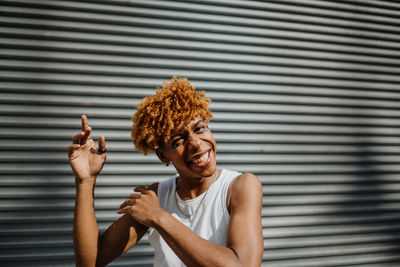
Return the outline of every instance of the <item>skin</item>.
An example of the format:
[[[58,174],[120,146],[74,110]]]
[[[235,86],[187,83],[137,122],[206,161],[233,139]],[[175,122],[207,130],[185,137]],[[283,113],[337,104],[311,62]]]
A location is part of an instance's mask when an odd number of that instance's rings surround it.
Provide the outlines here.
[[[73,137],[73,144],[69,146],[69,156],[72,168],[76,176],[76,186],[77,190],[74,223],[74,242],[76,266],[104,266],[134,246],[143,236],[149,227],[155,228],[169,245],[179,258],[188,266],[260,266],[263,252],[263,241],[261,219],[262,197],[262,187],[257,177],[249,173],[242,174],[233,181],[228,189],[227,205],[230,215],[230,219],[227,236],[227,246],[218,245],[202,238],[193,232],[161,207],[156,193],[159,184],[154,184],[149,187],[138,187],[130,197],[121,204],[120,208],[117,212],[124,215],[110,226],[100,238],[94,211],[93,191],[96,179],[104,164],[106,156],[95,152],[95,143],[90,138],[91,129],[88,125],[86,116],[82,116],[82,131]],[[181,198],[185,200],[194,198],[208,189],[215,175],[219,176],[220,172],[216,167],[216,142],[207,124],[196,118],[187,124],[183,124],[178,127],[169,142],[157,149],[156,153],[161,161],[165,163],[172,163],[178,172],[177,191]],[[105,150],[105,137],[99,137],[99,149]],[[208,157],[203,163],[192,162],[204,155]]]

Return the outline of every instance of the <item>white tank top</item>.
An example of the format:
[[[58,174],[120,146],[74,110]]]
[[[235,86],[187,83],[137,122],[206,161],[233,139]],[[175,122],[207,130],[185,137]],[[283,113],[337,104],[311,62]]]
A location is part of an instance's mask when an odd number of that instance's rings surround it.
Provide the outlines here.
[[[176,176],[164,181],[160,182],[158,188],[158,197],[162,208],[169,212],[173,216],[180,221],[198,235],[203,238],[219,245],[226,246],[226,239],[230,216],[226,205],[228,189],[230,184],[241,173],[223,169],[220,175],[207,190],[196,198],[186,201],[181,200],[176,193]],[[148,239],[155,251],[154,262],[154,267],[176,267],[185,266],[181,260],[176,255],[156,230],[152,227]],[[191,210],[196,212],[192,216],[184,215],[181,210],[186,213]],[[178,201],[181,208],[178,207]]]

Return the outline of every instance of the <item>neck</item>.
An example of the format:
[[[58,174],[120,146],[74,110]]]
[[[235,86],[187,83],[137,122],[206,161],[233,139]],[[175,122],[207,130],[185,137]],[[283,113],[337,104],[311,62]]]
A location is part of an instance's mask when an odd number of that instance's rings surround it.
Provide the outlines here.
[[[205,192],[217,178],[219,174],[219,170],[217,168],[216,170],[211,176],[192,179],[194,178],[187,178],[183,176],[179,175],[176,182],[177,186],[177,191],[182,200],[187,200],[195,198]]]

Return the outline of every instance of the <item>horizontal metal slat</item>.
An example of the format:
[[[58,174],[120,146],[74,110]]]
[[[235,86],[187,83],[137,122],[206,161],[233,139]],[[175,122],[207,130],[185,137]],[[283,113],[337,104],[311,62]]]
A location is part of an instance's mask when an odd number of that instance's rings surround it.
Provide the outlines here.
[[[285,248],[301,248],[319,246],[331,246],[335,245],[358,244],[364,244],[382,242],[384,243],[397,242],[400,240],[399,234],[394,232],[390,235],[383,233],[371,233],[370,235],[360,234],[356,233],[351,235],[344,235],[309,237],[286,238],[282,238],[264,239],[264,248],[268,250],[270,249]]]
[[[170,52],[157,55],[150,55],[143,57],[150,52],[146,51],[143,56],[127,56],[96,54],[65,52],[24,50],[8,49],[3,49],[0,52],[1,58],[14,58],[26,60],[35,60],[57,62],[82,62],[94,64],[106,64],[132,66],[152,66],[181,67],[203,69],[208,68],[234,70],[242,72],[247,70],[254,72],[273,72],[284,71],[276,66],[299,67],[308,68],[314,72],[325,69],[328,70],[332,69],[344,74],[350,73],[348,71],[366,72],[373,75],[384,74],[398,74],[400,72],[397,68],[389,66],[379,66],[346,62],[325,61],[310,59],[291,59],[287,61],[282,61],[283,56],[279,57],[255,56],[248,55],[244,56],[239,56],[235,54],[227,54],[224,58],[222,54],[199,52],[189,55],[194,58],[199,57],[196,61],[188,61],[188,59],[168,59],[171,55]],[[218,63],[214,60],[217,55]],[[179,50],[181,58],[183,53]],[[271,66],[268,70],[265,66]],[[226,63],[232,62],[231,65]]]
[[[281,85],[288,85],[292,86],[296,84],[301,87],[306,86],[310,87],[315,86],[344,88],[352,88],[359,89],[364,88],[367,90],[377,89],[398,91],[398,87],[395,83],[376,81],[363,81],[341,80],[330,78],[300,77],[296,77],[280,75],[270,75],[248,74],[220,72],[209,72],[189,70],[165,69],[141,68],[136,71],[134,75],[119,76],[115,73],[111,75],[104,73],[93,73],[81,74],[75,71],[77,73],[51,73],[50,69],[46,69],[46,74],[38,75],[41,71],[32,69],[28,71],[19,70],[11,71],[0,70],[0,76],[7,77],[7,81],[23,81],[56,83],[79,84],[88,84],[93,85],[97,84],[117,86],[130,86],[135,82],[135,75],[143,75],[148,77],[152,77],[156,79],[161,79],[168,80],[175,75],[179,77],[190,77],[192,81],[196,80],[213,79],[219,82],[235,82],[233,81],[241,82],[268,83],[272,84],[277,83]]]
[[[313,41],[291,40],[289,43],[286,39],[274,38],[254,37],[244,36],[240,38],[237,36],[230,36],[226,34],[197,33],[188,33],[184,31],[177,31],[169,36],[163,36],[164,30],[158,33],[153,30],[154,36],[149,34],[148,29],[129,33],[130,36],[124,35],[113,35],[98,33],[82,33],[74,31],[69,31],[61,32],[56,30],[26,29],[18,27],[13,28],[9,27],[0,27],[0,35],[5,36],[10,36],[37,39],[35,38],[54,40],[74,41],[115,44],[155,46],[159,47],[161,42],[165,48],[177,48],[192,49],[196,48],[204,51],[206,46],[208,50],[215,50],[230,51],[234,50],[242,52],[246,50],[246,46],[252,46],[247,48],[256,53],[256,46],[261,51],[265,51],[267,46],[282,46],[290,48],[348,53],[386,56],[387,57],[398,57],[397,45],[394,43],[387,48],[354,46],[358,42],[351,43],[348,45],[335,43],[329,43],[318,40]],[[176,38],[180,38],[179,42]],[[341,41],[346,42],[346,40]]]
[[[380,12],[382,10],[386,11],[387,10],[391,11],[391,16],[395,15],[396,17],[396,10],[399,10],[400,6],[399,5],[396,1],[380,1],[368,0],[364,1],[360,0],[346,0],[350,7],[351,9],[355,6],[360,4],[364,4],[369,12],[370,13]]]
[[[294,24],[280,23],[279,30],[271,29],[272,24],[268,27],[249,27],[232,25],[226,26],[221,24],[192,22],[188,21],[183,24],[180,21],[142,18],[139,23],[135,23],[135,18],[129,18],[129,21],[118,25],[113,25],[113,21],[108,22],[109,17],[106,15],[95,23],[91,22],[76,22],[68,19],[64,21],[27,18],[21,17],[17,18],[1,16],[0,21],[4,24],[17,27],[25,27],[26,25],[40,27],[44,26],[48,29],[69,30],[83,30],[95,32],[109,32],[131,34],[149,36],[163,36],[167,37],[176,36],[180,36],[184,38],[188,38],[186,31],[196,31],[194,39],[217,38],[218,33],[225,34],[235,34],[235,39],[228,35],[225,41],[236,42],[249,42],[241,37],[244,36],[251,39],[257,36],[263,37],[284,38],[312,41],[319,41],[329,43],[339,43],[352,45],[376,47],[389,48],[396,48],[395,42],[399,40],[398,35],[389,33],[381,34],[378,32],[366,32],[362,30],[356,31],[356,34],[350,34],[343,27],[335,28],[323,26],[305,27],[300,28]],[[19,11],[29,14],[38,13],[35,9],[27,9]],[[87,17],[79,12],[74,12],[75,16]],[[208,32],[209,37],[202,37],[203,32]],[[54,11],[51,16],[56,16],[58,12]],[[5,8],[5,13],[11,8]],[[168,31],[161,30],[168,27]],[[144,28],[140,26],[146,24]],[[177,31],[181,29],[185,31]],[[364,41],[368,38],[368,42]]]
[[[355,115],[362,115],[364,111],[368,114],[368,108],[376,111],[378,115],[386,110],[393,111],[394,115],[398,117],[398,110],[400,107],[400,101],[365,99],[350,99],[337,97],[307,96],[298,95],[295,97],[273,94],[249,94],[245,95],[241,94],[228,94],[214,92],[210,92],[206,95],[213,100],[218,105],[220,109],[226,109],[231,106],[229,100],[241,107],[249,108],[253,103],[257,108],[262,105],[256,105],[264,102],[265,108],[260,110],[252,109],[251,111],[272,113],[271,109],[278,104],[282,105],[281,112],[286,113],[282,107],[289,109],[292,104],[296,109],[300,104],[303,109],[309,108],[315,111],[319,109],[325,110],[329,106],[333,108],[343,107],[351,111],[355,110]],[[131,97],[127,96],[125,97],[94,95],[87,96],[83,95],[42,94],[26,93],[22,94],[10,93],[0,93],[2,103],[8,104],[13,103],[17,104],[50,105],[66,106],[77,105],[84,107],[97,107],[130,108],[134,112],[135,105],[139,103],[141,98],[134,95]],[[242,104],[235,103],[242,97]],[[149,90],[148,95],[155,93]],[[96,77],[92,77],[93,83]],[[267,107],[271,104],[275,106]],[[221,100],[226,102],[218,102]]]
[[[244,18],[242,9],[232,8],[227,8],[227,5],[232,5],[232,2],[219,2],[225,5],[222,9],[215,0],[211,2],[212,6],[203,5],[207,2],[205,0],[202,5],[195,5],[191,6],[186,3],[180,3],[173,11],[161,6],[166,3],[159,2],[160,8],[148,7],[141,2],[130,2],[130,5],[119,6],[115,5],[109,5],[102,3],[82,3],[84,2],[73,3],[62,1],[58,1],[55,3],[45,3],[46,7],[54,12],[61,10],[87,11],[91,19],[95,16],[94,11],[103,15],[110,14],[109,16],[117,14],[120,16],[114,20],[121,21],[120,17],[124,15],[131,17],[143,16],[143,14],[150,17],[173,19],[179,18],[180,20],[218,23],[232,25],[245,25],[271,27],[277,27],[288,24],[295,21],[299,25],[303,25],[309,23],[311,27],[317,21],[319,24],[343,27],[350,27],[346,21],[353,18],[346,15],[339,19],[331,18],[338,13],[337,9],[328,16],[312,16],[300,14],[297,9],[288,16],[287,11],[287,6],[284,8],[279,8],[279,3],[275,3],[261,4],[251,9],[247,9],[245,15],[252,15]],[[369,18],[361,23],[352,19],[351,28],[370,30],[393,31],[397,31],[397,28],[381,22],[377,25],[373,22],[377,21]],[[17,4],[20,9],[23,1],[13,2],[9,5]],[[44,9],[43,5],[36,6],[29,3],[39,9]],[[287,21],[280,21],[284,15]],[[241,2],[242,7],[249,3]],[[354,12],[354,7],[351,7],[350,11]],[[251,3],[247,6],[250,7],[255,3]],[[264,19],[269,18],[268,23]],[[236,0],[235,4],[241,3]],[[356,14],[360,16],[366,14]],[[278,19],[279,24],[275,23]],[[186,8],[182,9],[183,5]]]
[[[395,252],[399,247],[398,243],[390,244],[373,243],[371,244],[341,245],[339,246],[319,246],[313,248],[313,253],[310,253],[308,248],[282,249],[272,251],[270,250],[265,250],[263,260],[271,260],[301,258],[305,257],[308,258],[329,256],[342,255],[351,255],[359,253],[363,254],[374,253],[378,252],[391,251]]]
[[[79,52],[120,55],[146,55],[150,57],[196,59],[194,60],[205,59],[216,60],[221,61],[252,62],[256,63],[263,60],[264,56],[271,56],[276,59],[277,57],[290,58],[289,64],[291,62],[295,63],[297,58],[310,60],[317,60],[313,66],[324,64],[325,69],[327,66],[334,67],[331,62],[343,63],[344,62],[365,64],[372,68],[377,65],[384,70],[388,66],[399,66],[397,58],[380,57],[373,54],[366,54],[360,55],[343,53],[332,51],[328,52],[313,50],[288,48],[284,47],[268,47],[268,49],[255,47],[250,47],[246,50],[240,48],[240,51],[225,49],[220,51],[199,49],[195,50],[191,50],[186,47],[183,49],[175,49],[176,47],[154,47],[150,46],[109,44],[77,42],[70,41],[66,42],[54,40],[48,40],[44,41],[39,39],[13,38],[0,37],[0,45],[4,47],[15,49],[16,48],[36,50],[66,51],[71,52]],[[360,69],[368,70],[360,65]],[[281,59],[280,64],[285,64]]]
[[[224,14],[224,15],[231,14],[241,17],[259,17],[263,18],[265,15],[265,10],[277,10],[292,14],[306,14],[309,19],[315,16],[319,18],[338,18],[365,21],[376,21],[397,24],[397,21],[390,17],[380,16],[373,12],[371,14],[359,13],[354,12],[354,6],[348,5],[346,11],[337,8],[337,5],[346,6],[346,4],[335,3],[335,5],[328,3],[324,3],[324,1],[320,1],[315,5],[315,1],[311,5],[306,2],[300,1],[292,1],[290,5],[282,3],[270,2],[268,4],[261,2],[236,1],[233,3],[230,1],[208,1],[208,3],[212,3],[212,5],[202,5],[190,3],[185,5],[177,4],[173,2],[157,1],[152,1],[145,4],[146,7],[174,9],[181,9],[186,10],[191,9],[205,11],[209,13]],[[397,14],[391,9],[387,10],[382,10],[387,14]],[[230,8],[230,6],[237,6],[241,8]],[[122,1],[118,1],[123,5],[126,4]]]
[[[391,219],[387,222],[374,222],[362,224],[358,223],[343,224],[330,225],[315,225],[309,226],[305,225],[291,226],[269,226],[263,228],[263,235],[265,239],[286,238],[290,238],[307,237],[305,236],[314,237],[328,236],[341,235],[362,234],[385,233],[394,232],[398,232],[400,228],[392,223],[395,221]]]
[[[368,203],[372,205],[379,205],[379,203],[397,203],[400,199],[397,193],[383,192],[385,193],[377,192],[373,192],[369,194],[365,194],[357,192],[357,185],[353,185],[353,192],[345,195],[343,194],[322,194],[300,195],[292,195],[289,197],[286,195],[268,195],[263,198],[263,205],[266,207],[270,206],[275,207],[289,205],[328,205],[339,206],[344,207],[351,204],[359,204]],[[315,186],[321,187],[316,179]],[[361,178],[359,182],[363,181]],[[377,179],[378,181],[381,179]]]
[[[259,178],[264,185],[277,184],[277,185],[290,184],[297,184],[295,185],[304,184],[315,184],[349,184],[355,186],[361,183],[374,184],[378,182],[383,184],[386,183],[396,183],[400,181],[400,177],[396,174],[381,174],[376,176],[374,175],[355,175],[350,174],[346,175],[344,174],[330,175],[316,174],[312,175],[308,174],[307,175],[299,174],[295,176],[291,175],[282,175],[276,176],[260,175]]]
[[[348,18],[349,13],[354,13],[354,5],[348,1],[333,2],[317,1],[307,2],[296,0],[289,0],[284,3],[277,1],[266,4],[262,2],[237,1],[233,2],[225,0],[219,0],[217,3],[222,6],[233,6],[238,8],[227,9],[227,12],[235,10],[239,13],[241,8],[248,8],[251,10],[257,10],[262,17],[262,11],[270,9],[275,10],[284,10],[287,12],[292,12],[296,14],[308,14],[310,18],[313,15],[330,18],[331,17],[337,17]],[[362,17],[369,18],[372,22],[381,19],[375,14],[378,13],[377,8],[370,9],[369,5],[365,5],[366,0],[359,8],[366,11],[358,15],[361,17],[350,17],[349,19],[361,20]],[[391,7],[395,8],[399,5],[395,3],[384,3],[375,5],[380,7],[379,11],[389,16],[392,15],[397,15]],[[203,2],[211,4],[216,2],[211,0],[207,0]],[[286,7],[286,3],[290,3],[290,5]]]
[[[333,9],[334,10],[340,11],[344,10],[349,11],[352,13],[359,13],[354,11],[356,5],[348,1],[332,2],[317,0],[309,3],[305,3],[301,1],[297,0],[289,0],[287,1],[295,5],[302,5],[309,6],[313,8],[321,8],[329,10]],[[388,18],[399,17],[395,7],[399,5],[387,3],[375,5],[373,8],[370,4],[359,6],[357,11],[362,11],[360,15],[365,16],[370,16],[372,21],[376,20],[372,18],[374,16],[379,17],[375,14],[385,14]]]
[[[152,66],[150,62],[144,67],[136,67],[141,64],[130,66],[117,66],[113,65],[97,64],[57,62],[27,61],[28,59],[22,60],[0,60],[0,68],[5,69],[12,69],[32,71],[33,70],[46,70],[50,72],[65,72],[69,73],[73,72],[97,74],[98,73],[103,73],[106,75],[110,75],[114,74],[120,76],[124,76],[130,74],[134,75],[145,72],[148,67],[155,68],[161,71],[161,67],[173,69],[182,72],[182,68],[188,71],[199,72],[203,70],[212,71],[212,70],[227,73],[232,72],[236,75],[244,75],[249,72],[257,79],[255,74],[280,75],[289,73],[293,76],[332,79],[336,79],[364,81],[379,82],[383,80],[387,83],[395,83],[400,81],[397,75],[377,73],[359,73],[337,70],[325,70],[310,68],[269,66],[265,66],[245,64],[223,64],[219,63],[199,62],[194,63],[190,62],[180,61],[158,60],[158,64]]]
[[[340,225],[344,225],[344,227],[348,227],[352,224],[356,225],[359,224],[361,229],[365,223],[366,228],[370,224],[382,223],[386,221],[396,222],[399,218],[399,213],[390,213],[386,214],[380,214],[379,216],[369,215],[364,214],[355,216],[338,215],[338,214],[329,216],[327,215],[320,216],[316,215],[312,216],[289,216],[280,218],[270,217],[263,217],[262,220],[263,227],[267,228],[274,227],[291,227],[314,226],[318,226],[316,227],[323,225],[329,226],[334,229]],[[303,232],[302,236],[310,234],[307,232]],[[300,228],[298,228],[299,233],[300,235]]]
[[[342,215],[355,216],[364,213],[374,214],[377,216],[393,212],[399,212],[400,208],[397,203],[387,203],[378,202],[374,203],[363,204],[356,205],[352,204],[348,204],[344,206],[334,205],[298,205],[288,206],[266,207],[262,208],[262,215],[267,217],[280,216],[293,216],[316,215],[333,215],[344,216]]]
[[[400,257],[396,256],[396,250],[398,249],[397,245],[390,250],[386,253],[379,248],[375,250],[372,248],[368,249],[364,252],[355,250],[347,250],[344,247],[343,251],[348,251],[348,255],[340,255],[340,251],[338,254],[324,254],[312,256],[308,253],[308,257],[301,256],[288,259],[292,254],[288,251],[288,255],[283,255],[278,258],[271,258],[273,259],[267,257],[263,258],[262,266],[289,266],[304,267],[308,266],[325,267],[331,267],[340,265],[341,266],[350,266],[354,264],[360,265],[365,264],[367,266],[374,263],[378,264],[386,264],[391,262],[396,263],[398,262]],[[386,256],[389,252],[391,256]],[[329,252],[329,248],[325,250]]]

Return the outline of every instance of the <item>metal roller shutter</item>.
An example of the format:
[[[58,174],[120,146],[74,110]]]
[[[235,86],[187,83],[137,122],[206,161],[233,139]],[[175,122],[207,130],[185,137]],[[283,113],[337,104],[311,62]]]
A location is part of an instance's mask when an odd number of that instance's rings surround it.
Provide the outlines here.
[[[395,1],[350,0],[344,1],[150,1],[1,1],[0,6],[0,176],[0,266],[73,266],[72,223],[75,190],[66,152],[72,136],[80,127],[79,114],[87,114],[96,135],[106,135],[109,152],[107,163],[97,183],[96,206],[99,225],[103,231],[116,217],[115,210],[135,186],[162,180],[173,174],[173,169],[160,164],[154,155],[144,156],[134,152],[130,139],[131,116],[138,101],[174,75],[187,77],[213,100],[211,106],[215,116],[210,124],[218,141],[220,167],[256,173],[262,182],[264,191],[263,221],[265,250],[263,260],[264,266],[382,266],[400,264],[400,45],[400,4]],[[153,251],[145,240],[110,266],[152,266]]]

